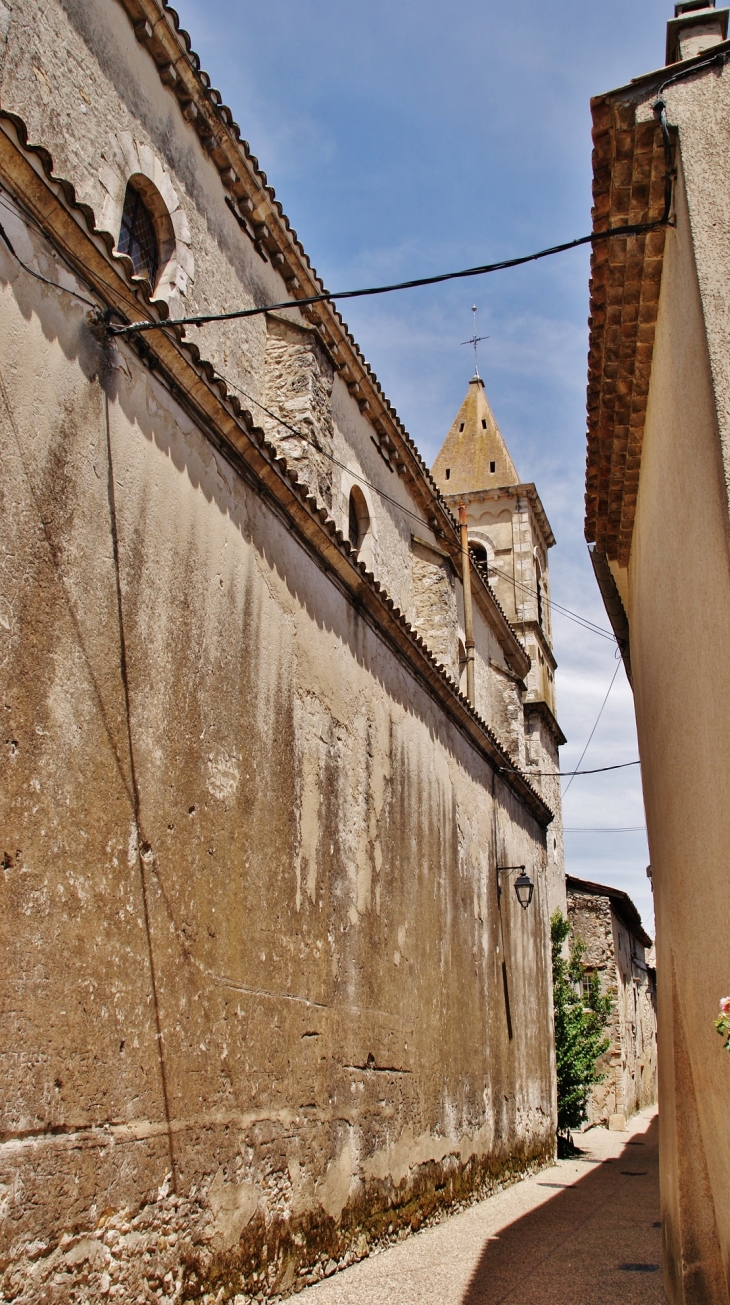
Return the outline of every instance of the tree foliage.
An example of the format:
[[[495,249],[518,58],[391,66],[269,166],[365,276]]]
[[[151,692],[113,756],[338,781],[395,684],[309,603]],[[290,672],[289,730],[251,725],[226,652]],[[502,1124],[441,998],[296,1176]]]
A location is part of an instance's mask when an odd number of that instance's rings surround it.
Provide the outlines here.
[[[592,1086],[604,1078],[597,1065],[599,1057],[608,1049],[611,1041],[603,1035],[612,1010],[611,997],[601,995],[598,973],[586,970],[582,959],[586,948],[580,939],[574,940],[568,960],[563,954],[563,945],[570,931],[570,924],[557,910],[551,918],[552,963],[558,1098],[558,1133],[564,1136],[587,1119],[587,1107]]]

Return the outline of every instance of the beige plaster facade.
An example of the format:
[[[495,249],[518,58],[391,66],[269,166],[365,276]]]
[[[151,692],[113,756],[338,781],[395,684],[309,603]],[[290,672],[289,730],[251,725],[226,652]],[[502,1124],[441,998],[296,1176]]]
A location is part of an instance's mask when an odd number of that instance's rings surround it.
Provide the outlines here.
[[[730,1299],[730,1060],[713,1028],[718,1002],[728,989],[730,919],[727,862],[730,768],[728,762],[728,641],[730,637],[729,468],[730,424],[730,45],[715,35],[711,64],[691,57],[594,101],[597,222],[600,228],[661,213],[663,147],[653,108],[660,90],[665,103],[676,173],[670,227],[637,240],[619,242],[596,258],[593,277],[587,534],[611,575],[608,610],[625,620],[634,693],[656,911],[661,1162],[665,1284],[670,1301],[724,1304]]]
[[[112,337],[108,325],[302,298],[322,288],[270,187],[168,8],[153,0],[10,0],[0,5],[0,220],[10,243],[0,243],[0,432],[3,470],[0,521],[0,658],[4,759],[1,803],[3,914],[0,1272],[5,1296],[19,1302],[289,1294],[448,1206],[515,1178],[553,1156],[556,1119],[549,934],[551,806],[547,789],[530,782],[524,697],[532,662],[480,567],[471,564],[478,674],[475,705],[459,691],[458,648],[464,601],[459,534],[447,504],[331,303],[201,327]],[[146,201],[157,234],[161,272],[153,287],[116,248],[122,188],[131,181]],[[529,910],[498,888],[497,866],[526,864],[536,889]]]
[[[587,1126],[602,1125],[616,1131],[625,1131],[629,1118],[656,1103],[657,1095],[656,975],[652,940],[643,929],[638,912],[630,898],[622,891],[569,876],[566,881],[568,917],[572,940],[580,939],[585,948],[583,962],[587,970],[598,975],[602,993],[611,997],[612,1010],[606,1032],[610,1045],[598,1064],[604,1078],[593,1089],[589,1103]]]

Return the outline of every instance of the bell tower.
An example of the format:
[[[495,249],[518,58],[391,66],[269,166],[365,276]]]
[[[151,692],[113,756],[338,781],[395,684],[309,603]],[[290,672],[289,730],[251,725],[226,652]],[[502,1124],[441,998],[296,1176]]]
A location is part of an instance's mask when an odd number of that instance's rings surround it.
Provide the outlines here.
[[[483,381],[478,372],[472,377],[465,397],[432,467],[435,482],[455,516],[462,504],[466,510],[470,551],[530,656],[531,666],[522,691],[525,726],[527,772],[535,771],[535,781],[556,814],[548,835],[548,871],[552,880],[550,896],[554,907],[565,900],[560,778],[550,777],[559,770],[558,747],[566,741],[556,717],[555,674],[557,663],[553,654],[548,553],[556,541],[534,483],[521,480],[489,403]]]

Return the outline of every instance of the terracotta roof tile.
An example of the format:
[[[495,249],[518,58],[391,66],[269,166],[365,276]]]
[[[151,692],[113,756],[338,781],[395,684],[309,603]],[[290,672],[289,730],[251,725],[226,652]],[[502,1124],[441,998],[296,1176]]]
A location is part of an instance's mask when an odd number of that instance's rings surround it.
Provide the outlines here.
[[[638,482],[642,439],[662,269],[665,234],[663,229],[638,237],[619,238],[596,246],[591,259],[589,368],[587,404],[588,424],[586,483],[586,538],[612,559],[627,563]],[[664,152],[660,125],[652,120],[636,123],[635,97],[621,100],[607,96],[593,102],[594,176],[594,230],[603,230],[630,222],[649,222],[661,218],[664,202]]]

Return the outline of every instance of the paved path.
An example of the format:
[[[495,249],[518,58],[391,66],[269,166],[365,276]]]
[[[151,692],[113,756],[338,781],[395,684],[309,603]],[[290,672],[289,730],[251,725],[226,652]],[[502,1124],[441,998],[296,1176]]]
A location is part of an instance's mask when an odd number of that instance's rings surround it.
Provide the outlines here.
[[[659,1266],[660,1248],[657,1119],[652,1110],[635,1117],[624,1134],[594,1128],[579,1139],[583,1156],[562,1162],[530,1178],[307,1289],[293,1299],[305,1305],[632,1305],[666,1305]]]

